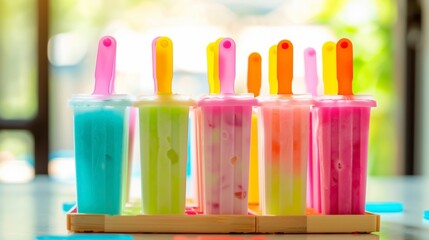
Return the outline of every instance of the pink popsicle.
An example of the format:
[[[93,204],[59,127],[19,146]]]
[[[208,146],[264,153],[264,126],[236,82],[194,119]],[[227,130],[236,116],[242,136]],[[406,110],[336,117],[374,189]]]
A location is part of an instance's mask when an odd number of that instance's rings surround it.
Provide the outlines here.
[[[370,108],[376,106],[375,101],[365,96],[357,96],[353,95],[352,83],[353,75],[353,49],[351,41],[347,39],[342,39],[337,42],[336,48],[338,91],[341,95],[336,97],[327,97],[318,99],[315,104],[315,109],[318,120],[317,129],[317,138],[321,169],[322,205],[322,213],[327,214],[364,214],[366,187],[367,163],[368,138],[370,114]]]
[[[317,151],[317,145],[313,144],[313,139],[315,139],[313,132],[313,120],[314,110],[310,115],[310,122],[309,129],[310,127],[309,148],[308,175],[307,180],[307,207],[314,209],[316,212],[320,212],[320,174],[319,161]],[[304,57],[305,79],[306,88],[307,92],[313,96],[317,96],[317,89],[318,79],[316,57],[316,53],[315,49],[311,48],[304,49]]]
[[[322,202],[322,212],[325,214],[364,214],[367,167],[367,158],[368,138],[370,114],[370,108],[375,106],[375,101],[366,99],[348,98],[350,99],[340,99],[323,102],[323,100],[316,103],[318,123],[317,138],[318,139],[321,168]]]
[[[204,182],[204,210],[206,214],[247,214],[247,195],[249,170],[250,138],[252,106],[257,102],[251,95],[243,96],[234,95],[235,62],[235,44],[233,40],[229,38],[225,38],[220,42],[219,49],[219,71],[221,95],[210,95],[200,100],[199,104],[202,112],[202,125]]]

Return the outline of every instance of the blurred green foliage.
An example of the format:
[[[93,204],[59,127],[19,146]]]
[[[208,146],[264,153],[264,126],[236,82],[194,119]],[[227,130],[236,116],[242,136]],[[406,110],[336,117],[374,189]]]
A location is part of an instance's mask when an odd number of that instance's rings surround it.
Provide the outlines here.
[[[354,47],[354,78],[353,86],[355,94],[371,94],[377,102],[378,106],[372,110],[369,145],[369,175],[391,175],[397,173],[399,149],[397,145],[401,143],[398,138],[397,124],[395,118],[398,102],[394,76],[394,40],[393,36],[397,14],[396,1],[390,0],[326,0],[323,9],[315,19],[319,23],[329,26],[338,38],[346,37],[352,40]]]

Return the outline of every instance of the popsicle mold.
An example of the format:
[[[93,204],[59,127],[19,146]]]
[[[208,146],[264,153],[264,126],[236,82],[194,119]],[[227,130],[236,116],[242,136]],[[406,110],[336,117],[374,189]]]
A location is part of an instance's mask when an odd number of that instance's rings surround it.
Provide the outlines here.
[[[70,104],[74,112],[74,130],[77,190],[77,209],[79,213],[121,214],[124,205],[126,200],[128,152],[128,108],[131,104],[131,99],[126,95],[114,94],[114,88],[116,53],[116,42],[113,37],[107,36],[99,40],[95,77],[95,87],[92,95],[73,95]]]
[[[142,212],[145,214],[185,214],[186,190],[186,170],[188,155],[188,134],[189,112],[191,106],[195,105],[194,101],[188,97],[175,94],[172,94],[173,66],[173,42],[167,37],[160,37],[155,39],[153,45],[154,63],[155,94],[148,96],[141,96],[133,103],[139,110],[140,146],[140,152],[142,183]]]
[[[323,214],[364,214],[365,208],[367,165],[368,139],[370,112],[371,107],[376,107],[376,102],[367,96],[331,96],[327,97],[320,97],[315,100],[315,114],[317,142],[320,164],[321,192],[321,209]]]
[[[200,100],[199,103],[202,113],[203,166],[204,183],[204,210],[206,214],[247,214],[248,208],[248,195],[250,140],[252,116],[252,107],[257,103],[252,95],[245,96],[227,95],[212,95]]]
[[[205,214],[247,214],[248,210],[248,192],[249,170],[250,140],[252,116],[252,107],[257,103],[252,95],[234,95],[235,67],[235,42],[229,38],[224,38],[219,41],[218,48],[220,50],[213,55],[218,54],[219,66],[220,95],[209,95],[204,97],[199,100],[198,105],[201,109],[202,117],[202,132],[203,150],[202,154],[203,162],[203,180],[204,202],[203,206]]]
[[[312,103],[311,97],[306,95],[280,95],[267,97],[258,98],[258,102],[260,106],[260,113],[258,117],[259,124],[259,149],[260,193],[260,204],[264,215],[304,215],[306,207],[306,197],[307,165],[309,149],[309,140],[310,110]]]

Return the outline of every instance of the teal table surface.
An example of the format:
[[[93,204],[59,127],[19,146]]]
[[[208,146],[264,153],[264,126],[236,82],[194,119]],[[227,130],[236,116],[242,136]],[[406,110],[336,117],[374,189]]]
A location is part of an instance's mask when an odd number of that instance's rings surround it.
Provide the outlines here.
[[[429,239],[429,220],[424,220],[423,215],[425,210],[429,210],[429,178],[417,177],[372,177],[368,179],[367,194],[367,200],[373,202],[398,202],[403,203],[404,211],[400,213],[381,214],[381,232],[374,234],[326,234],[260,235],[241,235],[237,234],[225,236],[217,235],[188,235],[166,234],[150,234],[134,235],[134,239],[197,240],[212,240],[217,239],[238,240],[287,239],[315,239],[319,240],[326,239],[399,239]],[[60,236],[69,235],[66,229],[66,216],[62,209],[64,202],[76,201],[75,185],[52,181],[47,177],[42,176],[29,183],[23,184],[10,184],[0,183],[0,240],[7,240],[34,239],[38,236]]]

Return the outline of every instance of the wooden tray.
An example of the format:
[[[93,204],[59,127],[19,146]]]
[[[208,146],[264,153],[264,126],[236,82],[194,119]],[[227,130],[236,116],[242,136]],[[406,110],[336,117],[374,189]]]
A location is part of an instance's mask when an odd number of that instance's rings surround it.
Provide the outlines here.
[[[133,215],[118,216],[87,214],[69,213],[67,216],[67,230],[74,232],[93,232],[116,233],[365,233],[378,232],[380,228],[380,216],[375,214],[367,213],[364,215],[317,215],[295,216],[270,216],[248,215]]]

